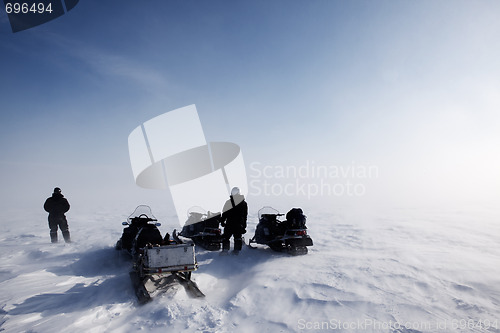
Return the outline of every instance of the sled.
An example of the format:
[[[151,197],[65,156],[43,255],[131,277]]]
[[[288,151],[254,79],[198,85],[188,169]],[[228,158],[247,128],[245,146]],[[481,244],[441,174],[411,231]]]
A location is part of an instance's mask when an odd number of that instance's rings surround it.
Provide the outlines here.
[[[122,250],[132,256],[133,268],[130,275],[139,304],[149,303],[152,295],[163,289],[169,288],[174,283],[180,283],[191,297],[201,297],[205,296],[191,279],[191,273],[198,268],[195,253],[195,245],[191,243],[185,243],[178,238],[174,229],[174,238],[172,242],[168,233],[163,239],[158,229],[159,224],[148,206],[142,205],[137,207],[133,214],[129,216],[128,221],[121,224],[128,226],[124,229],[122,236],[115,246],[116,250]]]
[[[205,296],[199,289],[195,282],[191,281],[191,272],[195,271],[198,267],[195,256],[195,244],[174,244],[143,249],[143,254],[138,256],[131,276],[139,303],[143,304],[151,300],[151,296],[156,290],[170,286],[174,282],[180,283],[191,297],[203,297]]]

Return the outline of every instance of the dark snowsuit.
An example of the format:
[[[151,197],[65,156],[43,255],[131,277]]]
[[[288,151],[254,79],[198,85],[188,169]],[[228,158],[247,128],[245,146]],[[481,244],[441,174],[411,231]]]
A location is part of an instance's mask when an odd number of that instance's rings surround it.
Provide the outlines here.
[[[246,227],[248,211],[248,207],[243,195],[238,194],[230,197],[223,207],[223,213],[221,217],[221,224],[224,228],[223,239],[222,245],[224,251],[228,251],[230,247],[230,240],[231,236],[234,236],[234,251],[240,251],[242,247],[242,234],[246,233]]]
[[[44,208],[49,214],[48,216],[48,220],[50,231],[51,242],[55,244],[58,240],[58,234],[57,236],[58,227],[60,228],[63,235],[63,237],[66,242],[70,242],[70,235],[68,225],[65,214],[70,208],[69,202],[67,200],[61,193],[53,193],[51,197],[50,197],[45,201]]]

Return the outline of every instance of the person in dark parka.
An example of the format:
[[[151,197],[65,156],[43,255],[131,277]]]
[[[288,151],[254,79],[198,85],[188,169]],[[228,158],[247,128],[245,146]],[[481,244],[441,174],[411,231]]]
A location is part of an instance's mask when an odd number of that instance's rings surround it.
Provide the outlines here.
[[[51,197],[47,198],[44,205],[44,209],[49,213],[48,220],[50,231],[51,243],[58,243],[58,227],[60,228],[64,239],[66,243],[70,243],[70,234],[65,214],[70,208],[70,205],[66,198],[62,195],[60,188],[56,187]]]
[[[223,213],[221,217],[221,224],[224,228],[223,239],[222,246],[223,244],[223,252],[229,251],[230,245],[230,240],[231,236],[234,236],[234,252],[238,254],[242,247],[242,234],[246,233],[246,227],[248,211],[248,207],[243,195],[241,195],[238,187],[232,188],[230,199],[225,204],[223,208]]]

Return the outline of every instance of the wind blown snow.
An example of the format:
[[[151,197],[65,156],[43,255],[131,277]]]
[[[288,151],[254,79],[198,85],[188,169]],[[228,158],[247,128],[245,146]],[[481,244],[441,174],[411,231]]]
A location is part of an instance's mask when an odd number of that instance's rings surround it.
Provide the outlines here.
[[[0,242],[0,332],[130,332],[137,331],[160,332],[273,332],[329,331],[350,332],[500,332],[500,231],[498,211],[492,209],[456,210],[393,210],[389,213],[364,216],[343,211],[334,212],[306,211],[308,231],[315,243],[307,255],[294,257],[260,246],[256,250],[245,247],[239,256],[224,256],[197,248],[199,267],[192,278],[206,295],[203,299],[191,299],[180,285],[154,295],[153,301],[143,306],[138,305],[128,273],[131,267],[130,261],[113,248],[122,231],[121,223],[135,207],[122,207],[118,210],[85,215],[67,214],[74,244],[51,244],[45,215],[41,212],[11,220],[4,228]],[[153,211],[162,223],[160,229],[163,234],[179,227],[174,217],[157,213],[152,206]],[[252,237],[257,223],[256,215],[249,217],[246,239]]]

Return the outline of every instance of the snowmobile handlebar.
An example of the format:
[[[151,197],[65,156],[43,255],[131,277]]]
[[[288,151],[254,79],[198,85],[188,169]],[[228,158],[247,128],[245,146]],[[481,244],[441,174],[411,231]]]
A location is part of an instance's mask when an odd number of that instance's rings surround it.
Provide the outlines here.
[[[129,218],[130,221],[126,222],[122,222],[122,225],[130,225],[134,220],[139,219],[144,222],[155,222],[159,221],[155,218],[151,218],[145,214],[141,214],[141,215],[133,217],[134,218]],[[156,223],[157,226],[161,224],[157,223]]]
[[[149,217],[145,214],[142,214],[137,217],[134,218],[141,218],[141,219],[143,218],[148,220],[149,221],[157,221],[157,219],[154,219]]]

